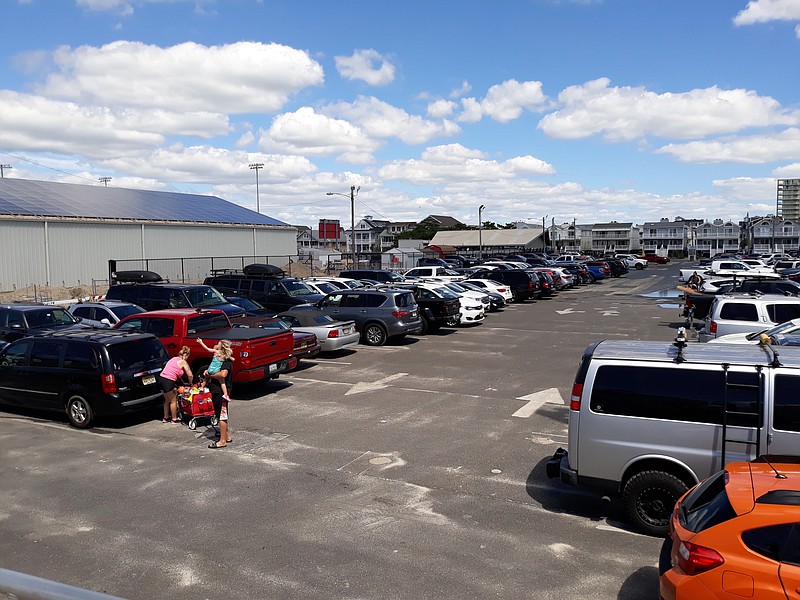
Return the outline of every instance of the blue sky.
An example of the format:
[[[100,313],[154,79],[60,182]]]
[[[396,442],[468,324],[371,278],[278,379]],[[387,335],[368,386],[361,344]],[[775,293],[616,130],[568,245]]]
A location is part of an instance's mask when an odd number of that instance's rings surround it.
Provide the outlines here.
[[[354,213],[403,222],[441,213],[475,225],[480,204],[486,221],[578,222],[625,221],[640,223],[666,217],[738,219],[775,212],[776,179],[800,177],[800,0],[648,1],[636,0],[338,0],[21,0],[4,3],[0,32],[0,162],[13,168],[5,176],[102,186],[99,177],[111,177],[110,186],[213,194],[255,210],[257,198],[254,163],[265,164],[258,172],[260,212],[293,224],[315,225],[320,217],[350,222],[349,198],[350,185],[359,186]]]

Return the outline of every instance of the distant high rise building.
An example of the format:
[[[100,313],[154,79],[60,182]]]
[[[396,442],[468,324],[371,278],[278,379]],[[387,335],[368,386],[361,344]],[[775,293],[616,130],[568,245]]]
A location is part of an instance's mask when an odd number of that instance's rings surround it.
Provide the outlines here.
[[[777,185],[777,202],[776,206],[777,216],[785,220],[800,220],[800,179],[779,179]]]

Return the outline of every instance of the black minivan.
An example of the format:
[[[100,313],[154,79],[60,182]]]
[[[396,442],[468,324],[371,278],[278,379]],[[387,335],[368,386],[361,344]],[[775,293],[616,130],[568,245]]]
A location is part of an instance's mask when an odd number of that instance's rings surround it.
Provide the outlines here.
[[[162,405],[164,398],[156,379],[170,357],[160,340],[154,335],[107,329],[91,329],[54,332],[20,339],[11,343],[0,351],[0,403],[16,407],[61,412],[65,412],[71,424],[79,428],[89,428],[97,417],[117,416]]]

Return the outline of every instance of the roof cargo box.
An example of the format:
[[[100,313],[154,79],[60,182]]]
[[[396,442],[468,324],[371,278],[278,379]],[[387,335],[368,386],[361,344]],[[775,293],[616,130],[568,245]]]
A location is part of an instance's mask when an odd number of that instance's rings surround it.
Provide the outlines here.
[[[131,270],[129,271],[119,271],[113,274],[112,277],[118,283],[152,283],[162,281],[161,276],[157,273],[151,271],[141,270]]]
[[[246,265],[243,269],[243,273],[247,276],[270,277],[281,277],[285,275],[285,272],[279,267],[273,265],[256,263],[254,264]]]

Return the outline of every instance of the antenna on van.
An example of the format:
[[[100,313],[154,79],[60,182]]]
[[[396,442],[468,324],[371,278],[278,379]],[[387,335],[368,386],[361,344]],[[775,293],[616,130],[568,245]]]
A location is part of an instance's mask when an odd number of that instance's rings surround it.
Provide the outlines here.
[[[678,349],[678,352],[675,359],[675,362],[680,364],[686,360],[683,354],[683,351],[687,345],[686,336],[686,331],[684,327],[678,328],[678,332],[673,345]]]

